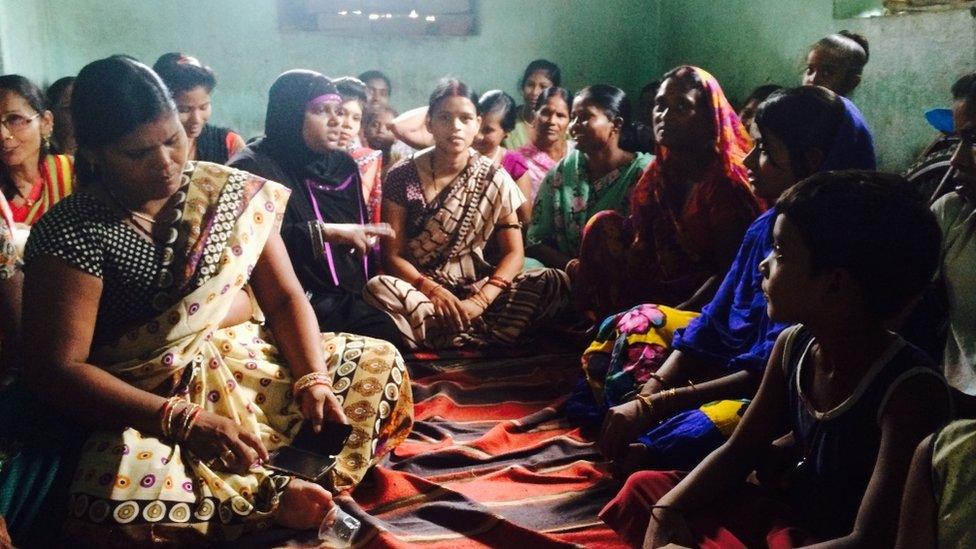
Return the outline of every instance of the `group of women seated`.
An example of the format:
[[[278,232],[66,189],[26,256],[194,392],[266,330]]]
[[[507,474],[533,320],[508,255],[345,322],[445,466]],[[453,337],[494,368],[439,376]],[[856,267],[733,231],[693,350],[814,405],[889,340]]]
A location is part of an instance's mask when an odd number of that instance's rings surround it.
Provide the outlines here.
[[[126,55],[97,60],[45,93],[23,76],[0,76],[0,336],[0,515],[18,545],[41,546],[67,539],[104,546],[227,541],[270,527],[313,529],[329,517],[334,495],[354,489],[410,432],[413,420],[410,378],[402,353],[426,349],[522,347],[541,337],[588,336],[579,384],[565,406],[568,416],[597,429],[597,444],[624,485],[600,517],[633,546],[686,545],[964,545],[973,539],[973,475],[965,472],[976,424],[951,417],[976,417],[976,331],[973,326],[976,73],[953,86],[955,151],[945,189],[931,207],[902,176],[875,172],[874,138],[850,99],[869,57],[867,41],[845,30],[813,44],[801,87],[757,89],[737,115],[715,77],[700,67],[679,66],[663,74],[643,121],[620,88],[595,83],[574,94],[561,86],[561,70],[548,60],[533,60],[522,77],[523,104],[497,89],[479,96],[457,78],[439,81],[425,106],[399,115],[389,106],[390,80],[377,71],[336,79],[308,70],[285,71],[269,88],[264,135],[250,141],[210,123],[215,73],[191,55],[166,53],[151,68]],[[269,452],[291,441],[304,424],[318,432],[331,423],[348,423],[352,430],[325,481],[316,484],[266,468]],[[947,319],[943,356],[918,350],[911,326]],[[941,311],[915,305],[936,301]]]

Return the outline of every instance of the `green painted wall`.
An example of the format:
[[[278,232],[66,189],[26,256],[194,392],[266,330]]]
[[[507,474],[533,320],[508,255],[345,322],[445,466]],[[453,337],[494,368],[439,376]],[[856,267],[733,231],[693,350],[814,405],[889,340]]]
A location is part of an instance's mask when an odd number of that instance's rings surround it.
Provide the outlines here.
[[[479,4],[479,35],[468,37],[375,37],[367,39],[330,36],[324,33],[280,32],[277,26],[277,3],[272,0],[0,0],[7,5],[28,1],[48,8],[42,40],[32,40],[31,48],[43,48],[43,70],[29,72],[49,82],[63,75],[76,73],[88,61],[114,53],[129,53],[151,64],[159,54],[172,50],[193,53],[215,69],[219,83],[215,93],[215,120],[253,135],[262,131],[267,89],[278,74],[290,68],[310,68],[335,77],[377,67],[387,72],[394,81],[393,103],[401,109],[423,104],[439,76],[455,75],[479,90],[502,87],[515,96],[518,78],[527,62],[538,57],[550,58],[562,66],[565,83],[575,88],[587,83],[608,82],[630,91],[638,90],[647,78],[660,73],[660,61],[654,38],[658,13],[658,3],[639,0],[481,0]],[[7,71],[24,70],[38,61],[30,56],[18,60],[14,55]],[[580,47],[580,38],[585,36],[587,47]]]
[[[525,64],[536,56],[553,59],[564,68],[566,84],[574,90],[588,83],[608,82],[633,92],[671,66],[686,62],[701,65],[717,76],[733,100],[742,99],[754,86],[771,81],[790,86],[799,82],[802,60],[809,45],[824,35],[846,27],[865,34],[871,42],[872,58],[865,71],[863,84],[853,95],[875,132],[882,167],[903,170],[934,134],[921,117],[923,109],[948,104],[948,87],[957,76],[976,67],[976,23],[966,10],[908,16],[843,20],[833,20],[833,0],[479,0],[479,35],[468,37],[337,37],[322,33],[282,32],[277,29],[277,4],[272,0],[0,0],[0,71],[23,73],[45,83],[77,71],[89,60],[124,51],[151,63],[161,52],[179,50],[195,54],[216,69],[220,83],[215,94],[216,120],[254,136],[262,130],[266,91],[277,74],[289,68],[312,68],[330,75],[355,74],[366,68],[382,68],[394,78],[394,104],[403,109],[423,103],[437,78],[448,74],[460,77],[480,91],[498,86],[517,96],[516,83]]]
[[[46,76],[47,62],[42,38],[46,35],[40,2],[36,0],[0,0],[0,74],[17,72],[36,80],[42,81]]]
[[[948,105],[950,84],[961,74],[976,69],[976,24],[968,10],[878,18],[833,20],[833,0],[661,0],[660,39],[665,46],[661,66],[668,67],[683,63],[698,64],[714,73],[732,98],[741,99],[755,86],[769,82],[792,86],[799,83],[802,63],[809,46],[824,35],[847,28],[865,35],[870,40],[871,58],[865,69],[863,84],[851,97],[860,107],[875,133],[880,164],[885,169],[904,170],[935,134],[921,116],[926,108]]]

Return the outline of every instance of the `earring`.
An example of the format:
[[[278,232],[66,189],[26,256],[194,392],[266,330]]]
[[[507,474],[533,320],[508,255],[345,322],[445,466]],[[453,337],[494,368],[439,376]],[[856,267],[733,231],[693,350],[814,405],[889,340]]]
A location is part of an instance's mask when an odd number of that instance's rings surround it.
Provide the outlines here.
[[[51,140],[50,135],[43,135],[42,138],[42,148],[46,155],[51,151]]]

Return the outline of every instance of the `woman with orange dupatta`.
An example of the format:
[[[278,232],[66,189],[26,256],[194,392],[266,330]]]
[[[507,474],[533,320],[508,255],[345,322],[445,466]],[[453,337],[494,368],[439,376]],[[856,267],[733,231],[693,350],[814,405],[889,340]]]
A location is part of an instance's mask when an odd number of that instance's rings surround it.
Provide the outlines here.
[[[653,121],[656,140],[656,158],[643,173],[632,194],[629,218],[612,211],[597,213],[584,228],[576,280],[577,304],[594,321],[641,303],[657,303],[695,312],[712,297],[735,255],[747,227],[760,212],[760,207],[749,186],[747,169],[741,164],[752,143],[714,76],[698,67],[681,66],[667,73],[654,102]]]
[[[83,190],[63,201],[35,226],[26,250],[24,336],[24,383],[39,400],[92,429],[71,484],[67,532],[75,545],[119,546],[164,542],[174,545],[201,544],[233,539],[271,525],[303,529],[319,527],[333,506],[329,490],[344,491],[358,484],[372,465],[404,439],[412,426],[412,400],[403,360],[390,343],[348,334],[320,334],[315,316],[292,269],[278,229],[290,193],[286,187],[242,171],[206,162],[187,162],[188,142],[167,88],[149,68],[126,56],[97,60],[80,71],[74,87],[72,109],[81,155],[78,164]],[[324,484],[316,484],[266,468],[270,451],[290,442],[305,421],[317,433],[328,423],[348,423],[353,428]]]

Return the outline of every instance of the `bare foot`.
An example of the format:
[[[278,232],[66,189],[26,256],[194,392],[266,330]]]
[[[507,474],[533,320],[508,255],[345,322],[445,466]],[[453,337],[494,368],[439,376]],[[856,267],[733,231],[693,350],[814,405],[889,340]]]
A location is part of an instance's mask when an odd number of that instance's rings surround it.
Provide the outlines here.
[[[303,529],[318,528],[323,520],[334,505],[331,494],[324,488],[316,484],[296,478],[290,482],[282,495],[276,518],[278,524],[285,527],[297,529]]]

